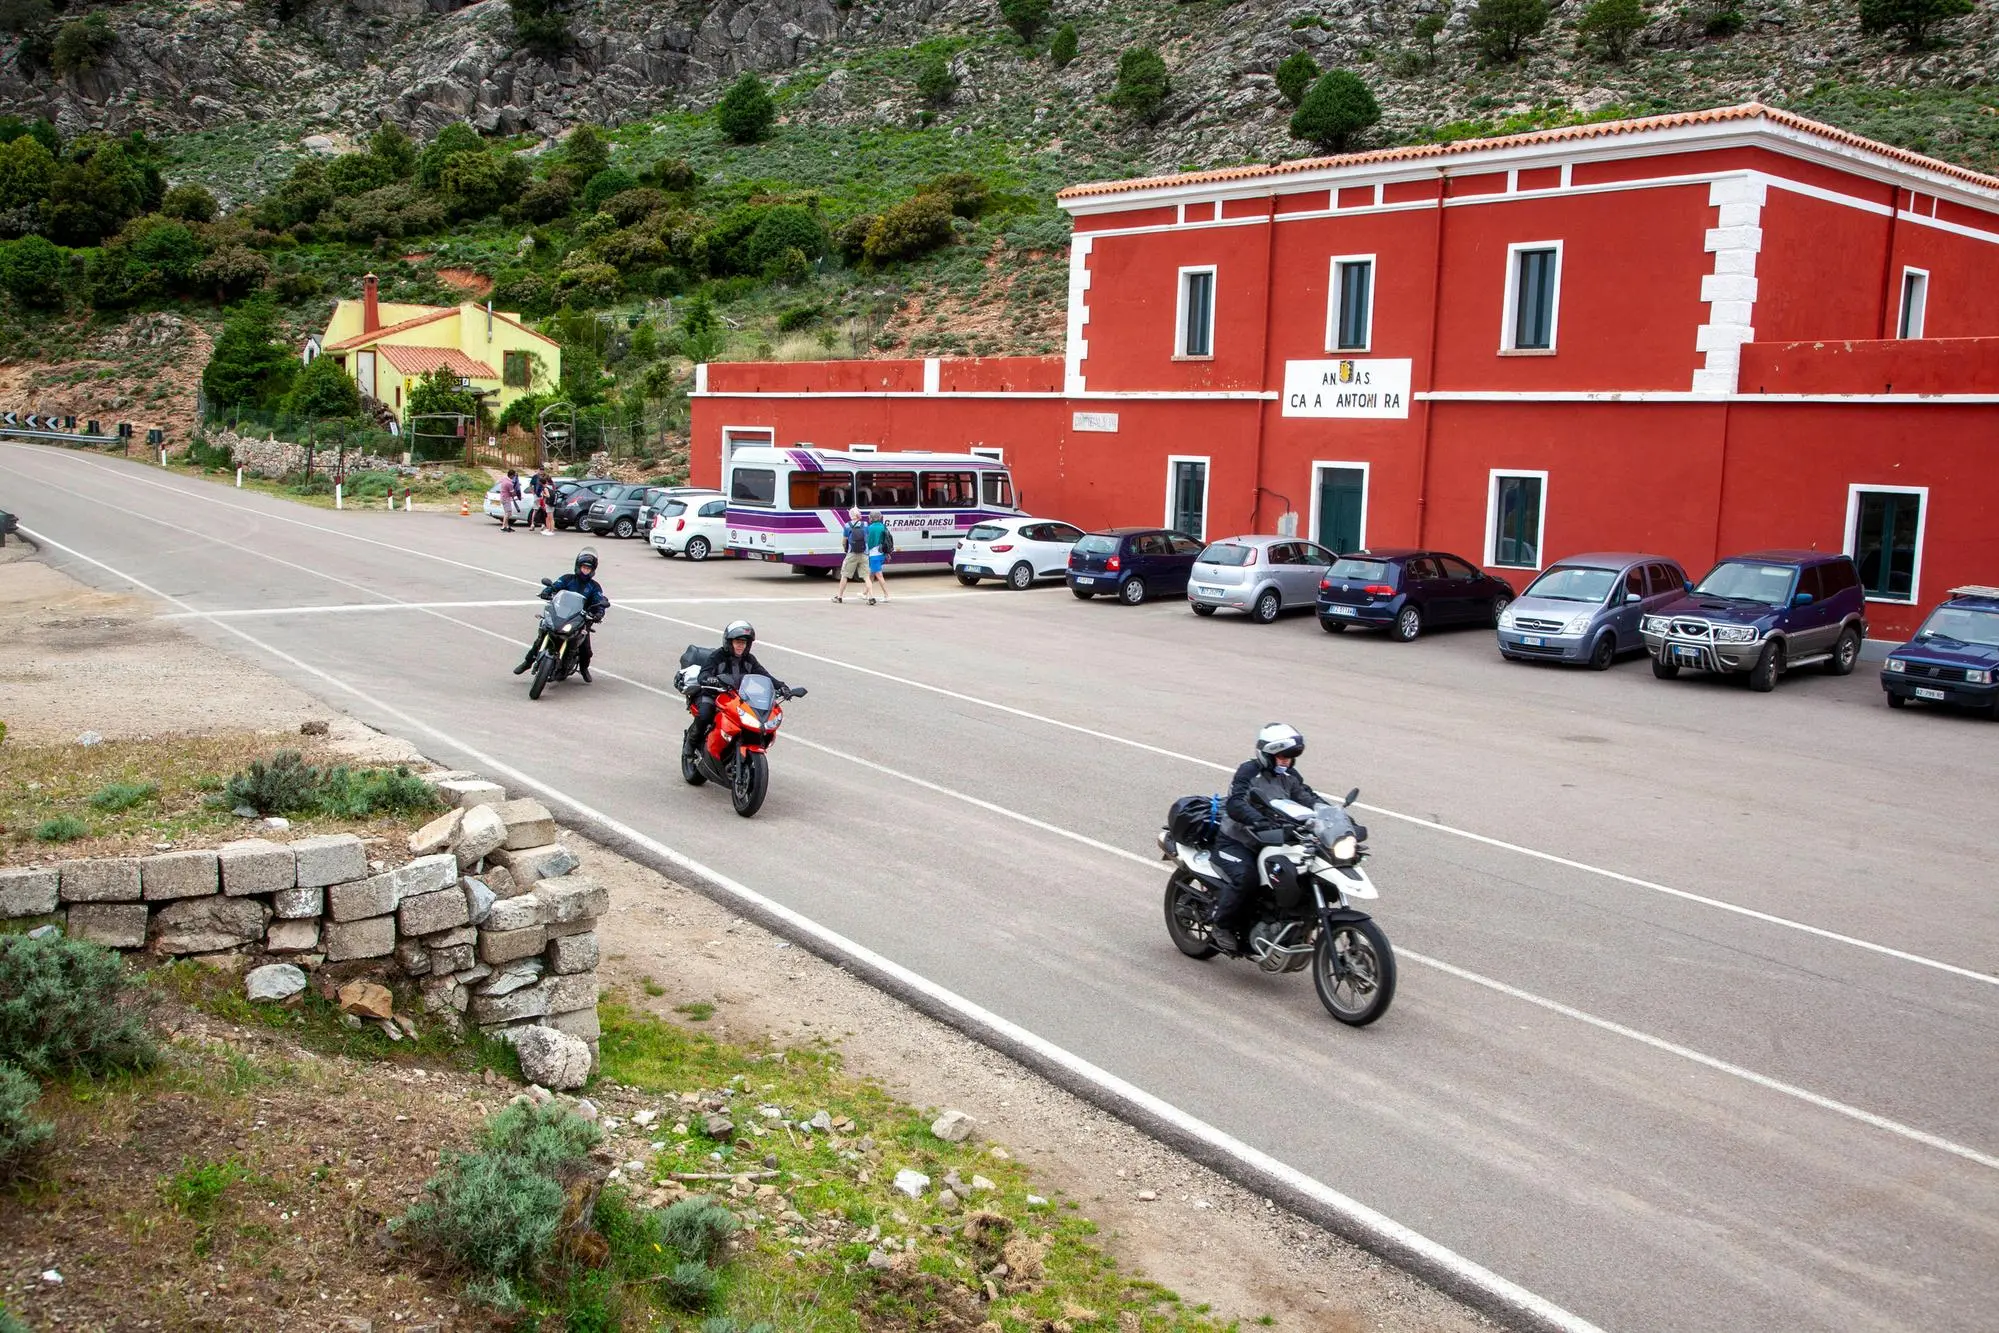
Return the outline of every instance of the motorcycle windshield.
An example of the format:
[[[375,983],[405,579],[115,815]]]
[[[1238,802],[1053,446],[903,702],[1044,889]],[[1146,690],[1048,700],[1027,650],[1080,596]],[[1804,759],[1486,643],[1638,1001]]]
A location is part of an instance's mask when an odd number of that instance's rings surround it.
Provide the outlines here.
[[[1356,826],[1344,806],[1321,804],[1313,810],[1312,825],[1314,834],[1322,846],[1330,847],[1341,838],[1355,833]]]
[[[556,621],[567,621],[582,615],[587,607],[582,594],[572,590],[563,590],[557,592],[551,600],[551,610]]]
[[[775,684],[770,677],[758,675],[744,677],[738,690],[738,696],[742,703],[761,716],[768,714],[775,702]]]

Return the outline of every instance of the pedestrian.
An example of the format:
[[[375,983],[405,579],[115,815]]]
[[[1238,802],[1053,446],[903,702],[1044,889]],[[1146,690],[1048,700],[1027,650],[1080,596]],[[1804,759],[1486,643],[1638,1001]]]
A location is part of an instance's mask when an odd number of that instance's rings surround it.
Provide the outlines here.
[[[543,514],[544,518],[543,535],[553,536],[555,532],[555,511],[560,495],[559,489],[545,466],[540,473],[544,483],[543,496]]]
[[[845,590],[850,580],[857,579],[862,582],[864,592],[869,587],[870,577],[867,571],[868,525],[866,513],[856,509],[843,530],[843,554],[838,589],[831,599],[837,603],[843,602]]]
[[[878,590],[879,601],[886,603],[888,599],[884,569],[888,557],[893,551],[893,539],[888,531],[882,511],[876,510],[871,516],[871,520],[866,530],[866,546],[868,566],[868,588]],[[876,604],[878,597],[871,592],[867,600],[870,605]]]
[[[529,486],[533,501],[529,525],[531,530],[541,530],[543,535],[548,535],[545,525],[547,512],[551,497],[550,479],[544,468],[537,471],[530,480]]]
[[[514,527],[516,512],[521,498],[520,483],[515,469],[509,469],[499,486],[503,525],[502,533],[511,533]]]

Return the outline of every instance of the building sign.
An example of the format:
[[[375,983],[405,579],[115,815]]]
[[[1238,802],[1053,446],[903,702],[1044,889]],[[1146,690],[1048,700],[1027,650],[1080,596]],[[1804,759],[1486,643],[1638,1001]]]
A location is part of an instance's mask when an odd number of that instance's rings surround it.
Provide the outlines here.
[[[1408,418],[1412,363],[1410,359],[1361,358],[1338,360],[1294,360],[1285,362],[1283,415],[1289,417],[1320,418]]]
[[[1119,417],[1117,413],[1076,411],[1072,415],[1072,429],[1079,432],[1091,432],[1116,433],[1119,429]]]

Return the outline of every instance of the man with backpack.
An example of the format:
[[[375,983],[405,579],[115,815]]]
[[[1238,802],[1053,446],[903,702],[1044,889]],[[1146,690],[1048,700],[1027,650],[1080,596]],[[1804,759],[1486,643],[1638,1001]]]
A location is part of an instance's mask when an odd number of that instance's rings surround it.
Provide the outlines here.
[[[845,589],[851,579],[861,579],[865,591],[870,582],[866,561],[868,549],[868,525],[864,513],[856,509],[843,531],[843,556],[838,588],[832,598],[835,603],[843,602]]]
[[[866,530],[866,545],[868,565],[868,587],[879,589],[879,601],[886,602],[888,598],[884,569],[888,558],[894,551],[894,538],[886,525],[883,513],[878,510],[873,512]],[[870,605],[876,604],[878,598],[872,594],[867,598]]]

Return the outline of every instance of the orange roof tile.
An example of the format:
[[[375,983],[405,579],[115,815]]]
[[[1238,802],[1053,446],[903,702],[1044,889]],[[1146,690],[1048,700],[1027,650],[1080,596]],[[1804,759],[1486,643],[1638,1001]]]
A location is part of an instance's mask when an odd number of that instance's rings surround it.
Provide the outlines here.
[[[385,336],[431,323],[457,313],[457,307],[435,308],[429,313],[402,322],[359,334],[329,345],[323,350],[330,351],[348,350],[365,346]]]
[[[1886,144],[1792,113],[1755,102],[1722,108],[1586,124],[1443,144],[1416,145],[1267,164],[1259,164],[1137,179],[1074,185],[1057,192],[1058,200],[1128,193],[1149,189],[1272,178],[1332,168],[1436,159],[1510,148],[1599,139],[1679,127],[1761,119],[1904,164],[1943,174],[1984,189],[1999,192],[1999,178]]]
[[[449,348],[388,344],[379,348],[380,353],[392,366],[406,374],[426,374],[441,367],[456,375],[471,378],[496,379],[500,376],[491,366],[472,358],[456,348]]]

